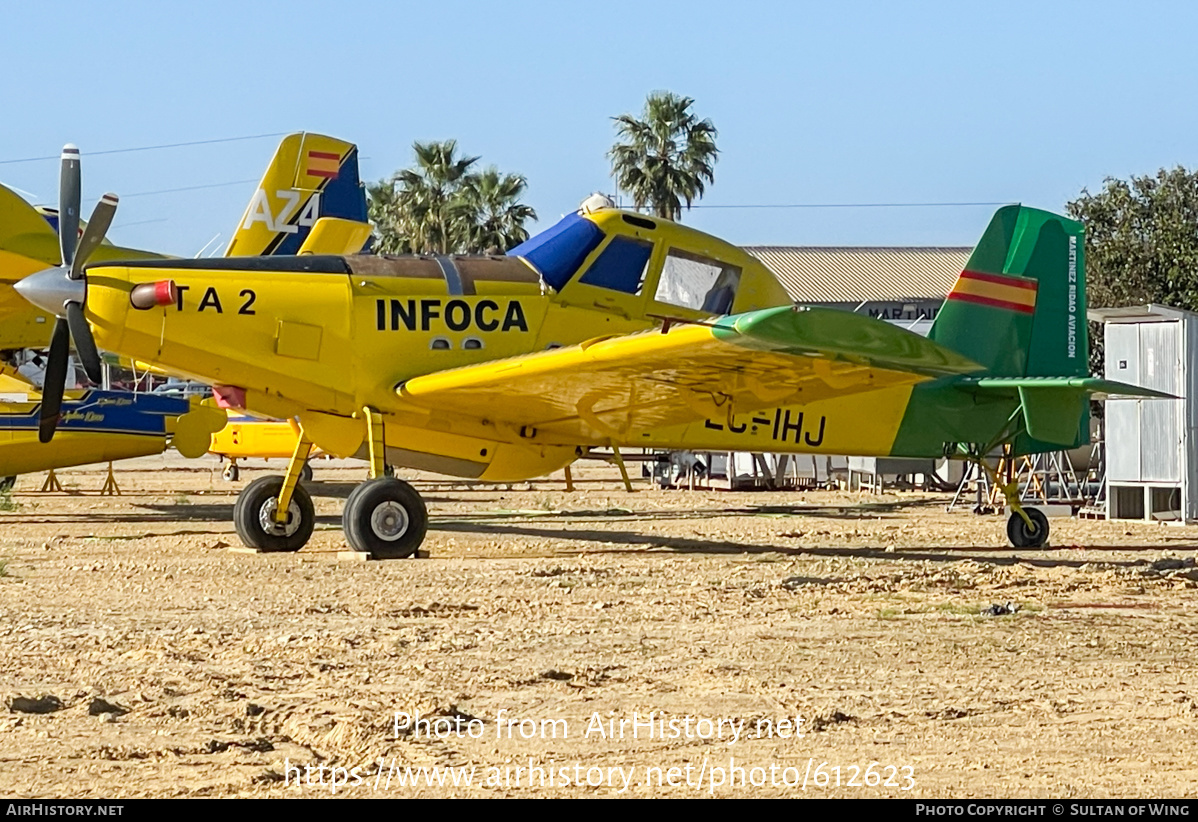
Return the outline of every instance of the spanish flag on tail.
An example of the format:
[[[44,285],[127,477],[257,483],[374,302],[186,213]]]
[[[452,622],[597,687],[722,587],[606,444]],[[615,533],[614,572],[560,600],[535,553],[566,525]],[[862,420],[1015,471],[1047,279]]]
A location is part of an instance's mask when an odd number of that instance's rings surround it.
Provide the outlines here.
[[[337,152],[309,150],[305,153],[305,165],[301,176],[314,177],[327,180],[335,179],[338,175],[342,157]]]
[[[1019,277],[983,273],[966,270],[962,272],[947,300],[958,300],[1028,314],[1034,313],[1038,288],[1037,281]]]

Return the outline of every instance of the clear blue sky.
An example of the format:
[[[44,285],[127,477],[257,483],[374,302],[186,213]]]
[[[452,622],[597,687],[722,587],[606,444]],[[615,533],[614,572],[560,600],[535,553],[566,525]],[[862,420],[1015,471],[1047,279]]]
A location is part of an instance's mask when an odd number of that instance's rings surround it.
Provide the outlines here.
[[[695,98],[695,110],[719,128],[720,160],[704,205],[1016,201],[1058,211],[1085,186],[1096,191],[1106,177],[1151,173],[1163,166],[1198,166],[1198,47],[1198,4],[1179,2],[826,3],[780,2],[577,3],[203,2],[8,3],[0,27],[0,161],[56,154],[66,141],[83,151],[84,214],[105,189],[124,196],[111,236],[119,243],[190,256],[219,231],[223,247],[254,188],[253,182],[168,194],[143,193],[259,178],[277,137],[137,153],[88,156],[93,151],[300,130],[328,133],[360,144],[363,178],[374,181],[410,163],[412,141],[455,138],[465,152],[529,178],[528,200],[546,226],[592,191],[613,189],[605,153],[615,138],[611,116],[638,112],[648,91],[666,89]],[[696,209],[683,220],[739,244],[973,244],[986,223],[990,206],[926,209]],[[55,202],[57,161],[0,164],[0,180]]]

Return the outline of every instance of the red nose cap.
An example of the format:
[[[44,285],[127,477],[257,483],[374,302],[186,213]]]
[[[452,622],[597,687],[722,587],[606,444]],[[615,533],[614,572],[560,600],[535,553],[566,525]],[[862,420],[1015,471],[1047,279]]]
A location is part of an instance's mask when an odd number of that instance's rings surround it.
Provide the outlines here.
[[[130,295],[130,301],[134,308],[141,310],[147,310],[155,307],[171,305],[177,303],[178,289],[173,280],[162,280],[150,283],[142,283],[134,286]]]

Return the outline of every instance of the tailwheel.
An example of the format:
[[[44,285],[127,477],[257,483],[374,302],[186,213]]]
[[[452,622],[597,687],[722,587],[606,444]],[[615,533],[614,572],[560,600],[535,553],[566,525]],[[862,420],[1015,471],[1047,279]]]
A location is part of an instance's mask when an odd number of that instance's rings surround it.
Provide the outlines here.
[[[397,559],[414,555],[423,541],[427,531],[428,517],[425,505],[419,494],[407,483],[394,478],[382,477],[362,483],[348,496],[343,515],[343,528],[350,547],[355,551],[367,553],[377,559]]]
[[[1023,510],[1031,521],[1031,527],[1018,512],[1012,512],[1007,524],[1007,534],[1012,545],[1019,548],[1036,548],[1043,547],[1047,542],[1049,531],[1049,523],[1047,517],[1041,510],[1034,508],[1024,508]]]
[[[303,547],[313,533],[315,516],[313,503],[307,491],[297,484],[292,494],[285,522],[276,522],[274,516],[278,506],[278,499],[285,478],[277,475],[259,478],[247,486],[238,496],[234,509],[234,524],[239,537],[246,546],[265,552],[294,552]]]
[[[239,467],[235,461],[230,461],[224,469],[222,476],[225,481],[232,482],[236,482],[239,478]]]
[[[15,476],[4,476],[0,478],[0,493],[8,492],[11,491],[15,484],[17,477]]]

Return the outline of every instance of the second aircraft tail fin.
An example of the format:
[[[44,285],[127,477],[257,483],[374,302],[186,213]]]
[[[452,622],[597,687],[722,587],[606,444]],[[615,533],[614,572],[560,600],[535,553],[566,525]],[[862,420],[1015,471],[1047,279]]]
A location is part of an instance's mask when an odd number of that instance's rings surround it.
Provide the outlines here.
[[[291,255],[298,253],[318,220],[324,216],[366,224],[367,208],[365,193],[359,176],[357,147],[351,143],[323,135],[301,132],[289,135],[283,139],[255,192],[226,251],[226,256]]]

